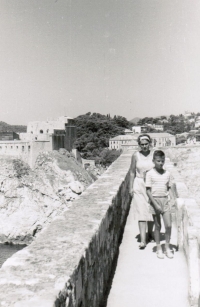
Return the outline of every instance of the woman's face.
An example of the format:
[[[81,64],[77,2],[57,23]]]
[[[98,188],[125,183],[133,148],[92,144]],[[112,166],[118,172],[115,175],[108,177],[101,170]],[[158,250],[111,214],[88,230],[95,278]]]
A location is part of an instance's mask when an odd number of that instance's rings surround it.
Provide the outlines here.
[[[147,152],[145,151],[149,151],[150,144],[148,140],[144,139],[145,140],[140,140],[139,146],[140,146],[142,151]]]

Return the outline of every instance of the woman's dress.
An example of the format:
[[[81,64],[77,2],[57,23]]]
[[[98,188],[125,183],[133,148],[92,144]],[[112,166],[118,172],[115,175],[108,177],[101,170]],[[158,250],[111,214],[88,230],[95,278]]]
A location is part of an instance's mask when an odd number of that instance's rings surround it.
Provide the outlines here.
[[[136,174],[133,185],[133,192],[134,192],[132,201],[133,215],[135,220],[142,221],[153,221],[152,215],[150,214],[149,209],[149,199],[146,193],[146,189],[145,185],[144,178],[146,172],[154,167],[154,165],[152,161],[153,159],[153,152],[149,152],[151,153],[147,156],[144,156],[142,153],[138,152],[135,154],[136,162]]]

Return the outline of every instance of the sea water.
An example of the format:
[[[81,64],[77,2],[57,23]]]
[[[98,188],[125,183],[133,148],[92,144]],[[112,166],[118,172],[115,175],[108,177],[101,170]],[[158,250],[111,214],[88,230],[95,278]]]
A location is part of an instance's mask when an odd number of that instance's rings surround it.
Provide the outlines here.
[[[0,244],[0,268],[4,262],[15,253],[20,250],[24,248],[25,246],[26,248],[26,245],[22,245],[6,244]]]

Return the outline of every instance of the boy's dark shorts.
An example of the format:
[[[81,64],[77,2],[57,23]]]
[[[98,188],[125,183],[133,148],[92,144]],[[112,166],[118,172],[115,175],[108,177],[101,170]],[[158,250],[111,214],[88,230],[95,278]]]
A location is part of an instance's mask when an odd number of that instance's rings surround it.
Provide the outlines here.
[[[170,211],[170,206],[168,197],[167,196],[165,197],[154,197],[159,206],[162,210],[164,212]],[[156,213],[154,208],[152,204],[151,203],[150,201],[150,207],[149,205],[150,209],[149,210],[151,214],[155,215],[158,213]]]

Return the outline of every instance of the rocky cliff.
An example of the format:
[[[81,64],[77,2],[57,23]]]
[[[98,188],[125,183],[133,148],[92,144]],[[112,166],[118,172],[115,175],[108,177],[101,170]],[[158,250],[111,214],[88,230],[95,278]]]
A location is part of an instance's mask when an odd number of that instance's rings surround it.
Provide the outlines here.
[[[87,187],[94,181],[91,177],[74,158],[73,155],[64,150],[57,152],[46,152],[39,155],[36,162],[34,170],[31,170],[29,166],[20,160],[9,157],[1,157],[0,162],[0,242],[26,243],[30,243],[40,230],[57,216],[60,215],[72,205],[73,200],[77,198],[83,191]]]

